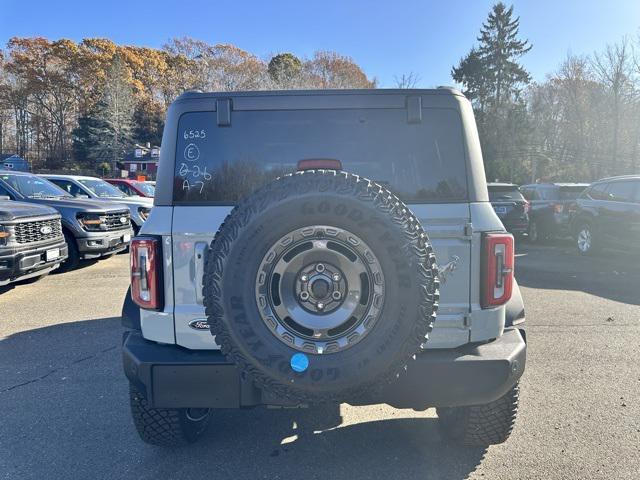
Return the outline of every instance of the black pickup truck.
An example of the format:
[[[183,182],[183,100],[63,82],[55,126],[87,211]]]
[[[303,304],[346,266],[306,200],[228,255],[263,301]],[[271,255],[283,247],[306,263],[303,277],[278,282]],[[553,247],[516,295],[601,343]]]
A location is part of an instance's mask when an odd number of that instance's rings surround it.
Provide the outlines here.
[[[41,278],[58,267],[67,258],[68,250],[62,231],[60,214],[52,208],[7,200],[6,197],[0,197],[0,286],[21,280]]]

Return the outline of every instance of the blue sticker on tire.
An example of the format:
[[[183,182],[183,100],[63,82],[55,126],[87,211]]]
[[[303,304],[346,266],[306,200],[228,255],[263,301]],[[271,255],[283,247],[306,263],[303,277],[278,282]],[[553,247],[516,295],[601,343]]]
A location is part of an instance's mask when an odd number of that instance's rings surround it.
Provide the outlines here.
[[[290,362],[291,368],[296,372],[304,372],[308,368],[309,364],[309,359],[305,354],[301,353],[296,353],[291,357]]]

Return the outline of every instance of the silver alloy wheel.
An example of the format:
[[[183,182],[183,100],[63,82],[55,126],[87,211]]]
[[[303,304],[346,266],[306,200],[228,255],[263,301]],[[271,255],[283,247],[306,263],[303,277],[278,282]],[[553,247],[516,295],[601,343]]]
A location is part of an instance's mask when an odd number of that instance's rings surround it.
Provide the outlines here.
[[[591,248],[592,241],[592,237],[591,232],[589,226],[585,225],[580,229],[577,239],[577,243],[579,250],[583,253],[587,253]]]
[[[298,350],[317,354],[332,353],[346,349],[357,343],[369,333],[380,316],[384,300],[384,277],[379,261],[365,242],[347,230],[329,226],[315,225],[297,229],[280,238],[264,256],[256,277],[255,296],[262,320],[276,337],[286,344]]]

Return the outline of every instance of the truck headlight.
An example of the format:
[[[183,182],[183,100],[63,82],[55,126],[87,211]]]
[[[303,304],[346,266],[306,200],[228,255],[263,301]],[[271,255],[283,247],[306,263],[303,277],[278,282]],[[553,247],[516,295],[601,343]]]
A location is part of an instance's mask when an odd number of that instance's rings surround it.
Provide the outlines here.
[[[98,213],[78,213],[77,216],[78,221],[83,228],[88,231],[98,231],[106,229],[106,217],[105,217]]]
[[[147,207],[138,207],[138,212],[143,221],[146,221],[151,212],[151,208]]]
[[[1,225],[0,226],[0,245],[7,245],[10,237],[11,236],[11,232],[8,228]]]

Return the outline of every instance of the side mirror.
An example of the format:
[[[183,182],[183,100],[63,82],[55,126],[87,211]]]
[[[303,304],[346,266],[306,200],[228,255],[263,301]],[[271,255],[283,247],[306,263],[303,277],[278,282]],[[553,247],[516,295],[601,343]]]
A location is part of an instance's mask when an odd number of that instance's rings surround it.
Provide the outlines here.
[[[0,195],[0,201],[10,201],[11,199],[11,197],[4,195]]]

